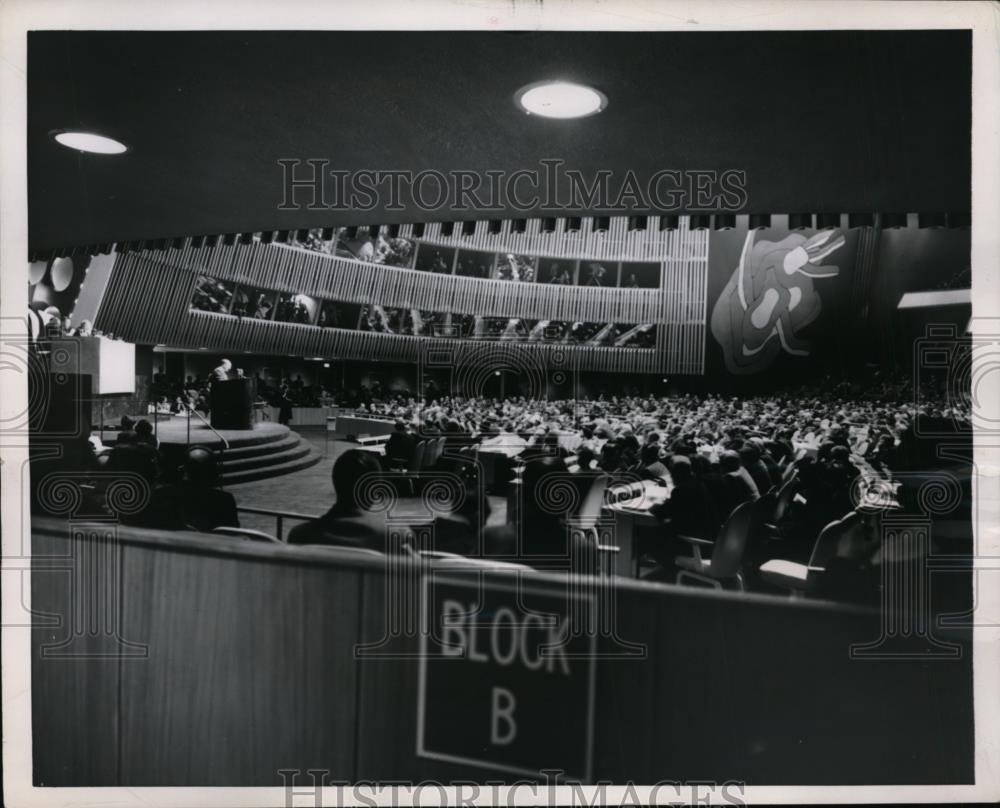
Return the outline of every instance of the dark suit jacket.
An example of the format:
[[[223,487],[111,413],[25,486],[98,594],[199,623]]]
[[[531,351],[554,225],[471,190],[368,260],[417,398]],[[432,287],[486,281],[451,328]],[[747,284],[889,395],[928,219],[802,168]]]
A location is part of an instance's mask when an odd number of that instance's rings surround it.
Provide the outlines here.
[[[287,543],[299,545],[308,544],[357,547],[386,552],[385,514],[371,513],[347,507],[339,507],[335,504],[325,514],[314,520],[295,526],[288,534]]]
[[[712,500],[704,483],[696,477],[685,479],[678,479],[668,501],[653,509],[653,514],[658,517],[671,519],[670,528],[674,533],[711,540],[715,540],[719,525],[719,518]]]
[[[661,461],[658,460],[640,469],[639,473],[645,479],[665,479],[669,480],[671,477],[669,470]]]
[[[746,470],[741,467],[739,470],[722,475],[722,499],[719,510],[720,517],[724,522],[735,508],[749,500],[755,501],[761,497],[755,483]]]
[[[757,461],[748,465],[743,466],[752,479],[757,488],[759,494],[763,494],[772,486],[773,482],[767,466],[761,461]]]
[[[181,483],[154,487],[147,505],[138,513],[122,519],[129,524],[166,530],[180,530],[191,529],[208,533],[219,526],[240,527],[235,499],[231,493],[214,488],[201,488]]]
[[[408,433],[397,432],[393,432],[390,436],[386,443],[385,452],[385,459],[393,466],[401,465],[407,468],[412,460],[416,444],[414,436]]]

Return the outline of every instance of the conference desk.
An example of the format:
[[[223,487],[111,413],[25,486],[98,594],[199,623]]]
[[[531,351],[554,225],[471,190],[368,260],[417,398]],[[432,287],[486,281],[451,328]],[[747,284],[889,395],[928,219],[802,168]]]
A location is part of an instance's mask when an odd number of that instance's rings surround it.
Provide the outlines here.
[[[663,486],[655,481],[645,480],[630,485],[614,484],[606,491],[601,520],[596,525],[600,544],[619,547],[613,566],[614,574],[622,577],[637,578],[639,574],[640,547],[637,533],[654,533],[663,534],[667,523],[652,514],[651,509],[669,498],[672,485]],[[507,524],[516,524],[520,517],[523,496],[530,496],[530,492],[522,492],[523,483],[516,474],[515,479],[511,481],[507,496]]]
[[[672,484],[662,485],[655,481],[645,480],[628,486],[612,485],[606,493],[603,511],[615,523],[613,536],[601,536],[601,542],[613,544],[619,548],[615,557],[614,572],[619,576],[637,578],[639,574],[639,543],[637,534],[641,532],[665,532],[665,523],[651,513],[651,508],[669,499]],[[619,500],[616,496],[626,496]]]
[[[337,412],[335,407],[291,407],[291,415],[290,426],[294,427],[311,426],[323,426],[331,414]],[[280,418],[280,409],[272,405],[259,402],[254,404],[256,420],[266,420],[274,422],[278,422]]]
[[[336,439],[344,439],[350,436],[354,437],[388,435],[394,431],[395,420],[378,418],[363,415],[341,414],[328,416],[327,420],[328,430],[332,431]]]
[[[356,415],[351,412],[345,413],[337,406],[320,406],[318,407],[292,407],[290,424],[293,428],[299,426],[326,426],[336,439],[344,439],[348,436],[387,435],[393,431],[395,420],[362,415]],[[279,408],[266,404],[256,403],[255,408],[258,414],[257,418],[277,422],[280,414]]]

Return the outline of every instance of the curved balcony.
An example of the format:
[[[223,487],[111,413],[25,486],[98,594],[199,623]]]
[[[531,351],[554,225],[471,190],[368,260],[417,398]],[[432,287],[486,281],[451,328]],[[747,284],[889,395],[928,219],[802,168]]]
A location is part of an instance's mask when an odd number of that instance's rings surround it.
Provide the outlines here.
[[[664,263],[660,289],[563,286],[462,277],[402,269],[263,244],[250,244],[176,250],[131,252],[118,256],[94,325],[137,343],[229,352],[247,352],[271,355],[323,356],[369,360],[416,361],[432,350],[450,350],[454,361],[489,351],[582,370],[625,372],[701,373],[704,361],[706,261],[686,258]],[[656,325],[656,348],[536,341],[489,341],[438,336],[390,334],[192,310],[191,301],[195,286],[203,274],[235,284],[334,301],[488,317]]]
[[[278,291],[365,305],[375,301],[386,306],[497,317],[590,321],[659,322],[662,317],[664,290],[552,285],[443,275],[364,262],[274,245],[255,244],[138,254],[195,272],[228,281]],[[673,273],[687,274],[692,267],[688,263],[671,268]]]

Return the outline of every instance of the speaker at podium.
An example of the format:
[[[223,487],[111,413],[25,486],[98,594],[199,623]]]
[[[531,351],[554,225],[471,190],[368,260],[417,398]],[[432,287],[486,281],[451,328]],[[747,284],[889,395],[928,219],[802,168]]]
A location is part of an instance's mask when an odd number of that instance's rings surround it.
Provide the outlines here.
[[[213,380],[211,387],[210,422],[215,429],[246,430],[252,429],[252,417],[254,396],[254,380],[245,378],[237,378],[228,380]]]

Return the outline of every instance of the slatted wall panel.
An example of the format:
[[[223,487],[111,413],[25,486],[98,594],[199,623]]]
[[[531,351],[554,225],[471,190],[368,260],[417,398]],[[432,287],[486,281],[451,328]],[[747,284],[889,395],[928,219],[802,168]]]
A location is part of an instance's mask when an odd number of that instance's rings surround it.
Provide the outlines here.
[[[562,286],[454,277],[363,263],[262,244],[224,246],[119,254],[94,327],[140,344],[167,344],[173,347],[270,355],[329,356],[366,360],[419,361],[428,350],[452,350],[456,361],[470,360],[484,349],[482,342],[364,332],[267,321],[190,310],[189,305],[198,273],[269,289],[304,293],[327,299],[491,316],[592,322],[655,323],[658,327],[656,349],[558,344],[493,343],[498,351],[520,353],[548,367],[562,366],[567,360],[573,368],[586,371],[693,374],[703,373],[708,255],[708,231],[690,231],[684,218],[679,229],[665,234],[660,290]]]
[[[117,255],[107,288],[94,322],[95,328],[139,344],[183,344],[186,317],[197,276],[159,258],[159,252],[150,255],[129,253]]]
[[[661,311],[657,320],[658,325],[656,349],[662,356],[662,370],[667,373],[700,374],[704,372],[707,305],[706,304],[708,269],[709,233],[705,230],[689,230],[687,217],[681,220],[679,229],[671,235],[668,253],[662,266],[660,295]]]
[[[605,231],[594,230],[594,218],[584,217],[578,230],[566,230],[567,219],[557,218],[554,231],[544,233],[541,219],[527,219],[525,233],[515,233],[513,220],[503,220],[499,233],[489,233],[489,221],[476,221],[474,234],[464,236],[461,223],[456,223],[450,236],[442,235],[442,223],[426,223],[423,235],[417,240],[439,246],[570,259],[646,261],[661,261],[668,251],[672,230],[661,229],[661,217],[649,216],[644,230],[629,230],[629,217],[611,217],[609,229]],[[399,233],[400,237],[413,238],[413,225],[403,225]]]

